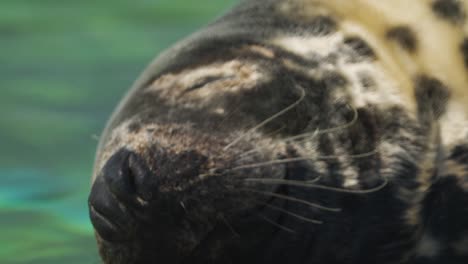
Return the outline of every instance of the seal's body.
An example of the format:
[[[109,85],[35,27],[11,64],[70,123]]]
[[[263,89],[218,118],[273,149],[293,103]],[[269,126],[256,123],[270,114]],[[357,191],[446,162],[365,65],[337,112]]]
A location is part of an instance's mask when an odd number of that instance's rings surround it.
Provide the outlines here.
[[[98,150],[89,205],[101,255],[105,263],[386,263],[468,263],[468,46],[467,1],[447,0],[249,0],[242,3],[213,23],[163,53],[149,66],[119,106],[107,126]]]

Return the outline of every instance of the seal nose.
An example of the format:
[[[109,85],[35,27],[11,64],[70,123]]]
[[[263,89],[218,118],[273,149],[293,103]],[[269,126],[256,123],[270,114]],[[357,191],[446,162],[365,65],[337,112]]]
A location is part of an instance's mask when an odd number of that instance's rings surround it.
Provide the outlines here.
[[[108,241],[120,241],[128,239],[132,226],[132,218],[129,216],[128,205],[135,204],[135,199],[133,195],[135,193],[133,175],[129,162],[131,155],[130,151],[122,149],[112,156],[106,163],[93,185],[91,191],[88,201],[91,221],[96,230],[102,238]]]
[[[144,160],[137,154],[126,149],[121,149],[112,156],[107,162],[102,171],[102,176],[111,192],[119,201],[135,206],[142,200],[138,197],[149,199],[138,189],[138,183],[143,183],[145,179],[152,178],[150,169],[147,166]]]
[[[116,241],[123,240],[135,233],[135,223],[142,222],[138,220],[152,221],[156,218],[161,221],[173,222],[180,218],[179,200],[174,197],[173,190],[179,190],[193,177],[198,176],[200,168],[207,159],[193,151],[187,151],[175,154],[161,150],[157,150],[150,159],[152,163],[150,168],[145,160],[138,154],[126,149],[120,149],[107,161],[93,185],[89,198],[89,205],[91,220],[96,230],[103,239],[110,241]]]

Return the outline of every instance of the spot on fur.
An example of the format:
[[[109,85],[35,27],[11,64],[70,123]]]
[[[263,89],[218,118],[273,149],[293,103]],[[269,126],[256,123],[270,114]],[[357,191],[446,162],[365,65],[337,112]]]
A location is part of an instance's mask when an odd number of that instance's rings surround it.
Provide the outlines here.
[[[414,53],[417,49],[417,45],[418,45],[416,36],[412,29],[406,26],[396,26],[387,31],[387,38],[396,42],[405,50],[409,52]]]
[[[435,78],[429,76],[421,75],[416,78],[415,95],[418,102],[418,109],[420,113],[425,114],[429,112],[433,114],[437,118],[441,116],[445,111],[446,107],[450,94],[448,87],[439,80]]]
[[[465,12],[459,0],[437,0],[433,2],[432,7],[433,12],[439,17],[452,23],[457,23],[462,22],[465,18]]]
[[[354,50],[356,54],[360,56],[363,59],[368,59],[372,60],[376,58],[375,52],[374,51],[365,40],[357,36],[351,36],[353,37],[349,37],[344,40],[344,44]]]
[[[464,62],[466,68],[468,68],[468,37],[465,37],[461,44],[460,45],[460,51],[461,51]]]
[[[313,35],[319,36],[323,36],[328,35],[336,31],[337,29],[337,24],[331,17],[327,16],[318,16],[314,18],[313,18],[311,22],[310,23],[310,29],[309,33]]]

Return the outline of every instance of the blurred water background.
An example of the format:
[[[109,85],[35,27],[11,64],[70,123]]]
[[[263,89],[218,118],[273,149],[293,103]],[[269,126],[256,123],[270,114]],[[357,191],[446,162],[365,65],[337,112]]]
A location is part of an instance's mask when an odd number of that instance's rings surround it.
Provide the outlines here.
[[[99,263],[92,227],[88,219],[87,198],[92,165],[98,136],[113,108],[143,68],[160,51],[208,22],[232,5],[235,0],[78,0],[0,0],[0,264],[46,264],[68,264]]]

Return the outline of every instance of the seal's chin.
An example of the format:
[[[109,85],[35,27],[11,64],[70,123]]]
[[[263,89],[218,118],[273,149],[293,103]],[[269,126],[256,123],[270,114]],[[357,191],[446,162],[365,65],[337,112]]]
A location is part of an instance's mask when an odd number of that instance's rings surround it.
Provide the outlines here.
[[[260,260],[259,254],[270,245],[263,243],[272,239],[277,230],[261,221],[245,222],[242,225],[238,223],[234,223],[227,219],[218,221],[213,229],[200,240],[192,244],[190,249],[182,250],[179,245],[185,242],[176,235],[172,240],[163,234],[160,234],[166,239],[158,239],[159,233],[154,233],[154,230],[147,230],[147,232],[151,232],[151,236],[146,236],[140,233],[131,240],[110,242],[101,237],[100,233],[96,234],[97,239],[101,256],[103,257],[104,263],[123,264],[157,263],[166,264],[205,264],[209,263],[214,264],[257,263],[267,263]],[[184,233],[188,236],[190,233]],[[171,232],[168,228],[167,232]]]

